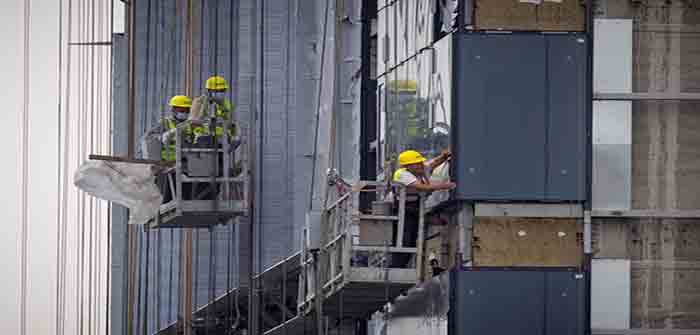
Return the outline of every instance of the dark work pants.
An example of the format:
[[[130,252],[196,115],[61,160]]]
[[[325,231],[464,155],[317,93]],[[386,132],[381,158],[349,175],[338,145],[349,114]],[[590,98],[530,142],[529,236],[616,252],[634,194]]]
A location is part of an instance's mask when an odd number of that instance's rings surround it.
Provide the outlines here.
[[[419,206],[418,202],[406,202],[405,216],[404,221],[404,229],[402,241],[403,247],[414,248],[417,246],[419,216]],[[405,253],[394,253],[391,257],[391,267],[404,268],[408,266],[412,255]],[[394,224],[393,239],[393,244],[396,245],[398,234],[398,223]],[[393,212],[394,215],[398,215],[398,202],[395,202]]]

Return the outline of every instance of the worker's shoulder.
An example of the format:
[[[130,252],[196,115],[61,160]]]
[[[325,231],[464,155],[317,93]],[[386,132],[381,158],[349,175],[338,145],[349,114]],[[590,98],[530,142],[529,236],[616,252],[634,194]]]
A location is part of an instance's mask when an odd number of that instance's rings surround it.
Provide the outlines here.
[[[400,168],[395,171],[393,175],[393,180],[396,182],[404,184],[412,183],[416,178],[416,176],[408,170],[404,168]]]

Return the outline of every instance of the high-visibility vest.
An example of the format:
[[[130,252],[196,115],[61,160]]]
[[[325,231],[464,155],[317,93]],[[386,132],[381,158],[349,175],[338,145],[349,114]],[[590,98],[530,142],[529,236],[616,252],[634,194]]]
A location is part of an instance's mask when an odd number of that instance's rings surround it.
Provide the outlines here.
[[[407,172],[413,174],[405,168],[399,168],[394,172],[392,180],[395,182],[399,182],[400,176],[402,173]],[[418,192],[415,191],[411,192],[411,191],[407,189],[407,195],[406,200],[410,202],[419,200],[419,197]],[[399,194],[398,190],[394,190],[395,199],[398,200],[399,198]],[[421,178],[414,175],[418,181],[422,181],[424,182],[428,181],[424,178]]]
[[[216,116],[225,120],[229,120],[234,110],[234,106],[231,101],[227,98],[223,98],[222,104],[215,103],[216,109]]]
[[[161,150],[161,156],[162,160],[167,161],[175,161],[176,157],[176,139],[173,137],[167,141],[169,142],[164,144]],[[191,141],[193,138],[193,134],[197,134],[196,133],[200,127],[197,127],[193,130],[190,123],[188,121],[184,121],[186,125],[184,130],[186,138]],[[177,128],[178,124],[174,119],[168,118],[164,120],[163,124],[165,131],[173,130]]]
[[[221,104],[217,103],[214,103],[216,109],[215,116],[224,120],[227,121],[230,119],[233,112],[235,108],[234,104],[227,98],[223,98]],[[207,121],[205,121],[204,126],[195,128],[195,136],[205,135],[209,134],[209,126]],[[220,138],[223,134],[223,127],[219,126],[215,126],[215,137]],[[235,136],[236,132],[236,128],[234,124],[231,124],[228,132],[231,137]]]
[[[235,107],[231,101],[227,98],[223,98],[220,103],[214,103],[216,110],[214,114],[217,118],[221,118],[225,120],[230,120],[233,113]],[[205,108],[206,114],[201,116],[204,118],[209,118],[209,111]],[[207,108],[209,107],[204,107]]]

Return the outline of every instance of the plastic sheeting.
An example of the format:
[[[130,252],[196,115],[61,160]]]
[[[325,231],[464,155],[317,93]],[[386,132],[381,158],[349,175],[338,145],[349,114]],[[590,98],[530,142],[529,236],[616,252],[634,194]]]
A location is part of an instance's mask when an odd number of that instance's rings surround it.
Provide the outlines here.
[[[88,161],[83,163],[74,175],[74,183],[76,187],[95,197],[122,205],[128,208],[130,213],[129,224],[143,224],[156,215],[163,200],[155,181],[153,165],[145,164],[99,161]]]
[[[450,168],[449,166],[449,162],[446,162],[435,168],[432,172],[430,180],[432,182],[448,182],[450,179],[449,172]],[[445,190],[443,191],[438,191],[432,192],[426,201],[426,207],[431,208],[449,199],[450,195],[450,190]]]

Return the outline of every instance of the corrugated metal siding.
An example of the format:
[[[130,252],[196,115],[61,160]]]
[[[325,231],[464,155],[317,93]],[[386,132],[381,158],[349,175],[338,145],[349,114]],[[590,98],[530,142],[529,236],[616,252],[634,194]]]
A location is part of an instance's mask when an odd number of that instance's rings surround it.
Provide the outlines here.
[[[111,286],[110,290],[111,304],[111,334],[125,334],[124,326],[126,315],[126,242],[126,224],[128,220],[128,213],[125,207],[114,204],[111,211],[112,226],[111,247]],[[127,40],[124,35],[116,34],[113,37],[113,57],[112,61],[114,73],[112,85],[113,93],[112,109],[113,125],[113,154],[126,154],[128,141],[127,130],[127,114],[126,109],[127,91]]]
[[[260,214],[259,220],[260,228],[260,240],[264,243],[261,250],[262,264],[263,268],[285,257],[292,252],[293,230],[293,221],[288,219],[292,209],[290,198],[291,193],[289,180],[294,174],[289,155],[289,129],[293,124],[289,122],[295,113],[293,102],[289,98],[289,89],[294,79],[294,71],[290,66],[295,58],[293,52],[290,7],[290,2],[264,3],[263,31],[263,64],[263,104],[260,114],[262,142],[259,147],[262,153],[258,178],[260,178],[260,189],[258,189]]]
[[[263,65],[263,106],[258,106],[259,81],[254,88],[256,72],[251,51],[260,42],[259,35],[253,36],[254,0],[226,1],[209,1],[195,2],[195,73],[192,91],[201,94],[204,81],[211,74],[221,74],[231,81],[231,100],[236,105],[235,118],[242,129],[256,126],[260,139],[252,139],[263,154],[256,163],[258,180],[253,181],[257,195],[261,269],[287,256],[301,247],[300,238],[306,211],[309,206],[309,188],[312,172],[312,153],[318,85],[322,84],[322,119],[327,121],[333,107],[334,53],[334,10],[330,10],[324,82],[319,84],[320,37],[326,0],[308,1],[264,2]],[[165,110],[170,96],[184,93],[184,43],[183,34],[184,0],[136,2],[136,125],[138,137],[156,123]],[[148,327],[151,332],[176,320],[180,253],[178,249],[181,235],[179,230],[150,233],[149,268],[145,269],[145,234],[139,236],[141,299],[136,317],[141,320],[144,314],[145,282],[149,281],[148,304]],[[244,278],[249,248],[244,224],[236,227],[216,227],[216,253],[211,255],[211,234],[204,229],[196,233],[193,270],[195,276],[194,299],[199,307],[210,299],[210,265],[215,268],[215,296]],[[337,142],[336,156],[343,155],[343,171],[351,178],[359,172],[359,137],[359,85],[354,86],[348,81],[339,88],[353,101],[336,120],[346,128]],[[325,164],[329,155],[320,149],[317,159],[320,167],[315,170],[318,190],[325,188]],[[115,78],[115,108],[126,116],[126,85],[118,89]],[[124,65],[116,76],[126,82],[126,38],[115,47],[116,55],[123,55]],[[123,333],[124,313],[113,313],[114,333]],[[118,227],[125,227],[127,217],[114,213],[115,241]],[[340,70],[347,79],[359,65],[353,60]],[[328,147],[329,127],[321,127],[320,147]],[[214,23],[218,24],[218,51],[212,54],[214,44],[211,40]],[[125,301],[114,299],[113,310],[126,310]],[[348,40],[356,38],[359,46],[359,28],[353,25]],[[126,135],[127,129],[125,121],[123,125],[115,125],[115,134]],[[112,294],[127,297],[115,280]],[[352,57],[358,50],[348,44],[346,57]],[[252,109],[260,112],[255,124],[250,123]],[[124,275],[123,266],[115,267],[114,278]],[[115,264],[125,260],[125,255],[115,255]],[[214,22],[211,13],[217,13],[219,22]],[[123,95],[117,104],[116,96],[120,91]],[[149,26],[148,2],[151,7]],[[140,320],[134,327],[144,325]]]

